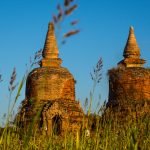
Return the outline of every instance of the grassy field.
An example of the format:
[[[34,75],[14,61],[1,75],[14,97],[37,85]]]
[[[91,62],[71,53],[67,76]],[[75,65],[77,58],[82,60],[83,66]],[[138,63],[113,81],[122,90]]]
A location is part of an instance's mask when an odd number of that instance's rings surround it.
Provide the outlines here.
[[[117,123],[119,121],[112,117],[103,118],[97,115],[89,116],[89,122],[88,126],[91,130],[90,135],[86,135],[86,130],[75,131],[74,133],[66,132],[62,135],[58,136],[51,135],[53,136],[48,136],[44,133],[35,132],[31,134],[31,132],[23,132],[15,127],[15,125],[11,127],[7,126],[3,129],[1,129],[0,144],[0,149],[5,150],[47,150],[91,150],[127,150],[125,149],[134,150],[150,150],[150,120],[148,115],[144,115],[140,118],[136,119],[127,118],[125,122],[121,123]],[[92,126],[90,125],[95,124]]]

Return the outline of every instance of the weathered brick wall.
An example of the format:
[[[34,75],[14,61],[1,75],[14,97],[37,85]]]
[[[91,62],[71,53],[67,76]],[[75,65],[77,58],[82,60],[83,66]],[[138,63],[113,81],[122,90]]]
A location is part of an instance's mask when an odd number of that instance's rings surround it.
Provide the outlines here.
[[[33,121],[33,118],[36,122],[36,128],[44,129],[47,128],[48,135],[52,133],[53,126],[52,121],[53,123],[53,118],[58,115],[59,116],[60,116],[62,123],[62,127],[61,131],[62,133],[65,131],[73,131],[81,128],[84,115],[84,113],[81,107],[79,102],[71,100],[65,99],[56,99],[58,100],[47,101],[43,100],[39,101],[36,101],[36,103],[30,105],[28,104],[28,100],[24,100],[23,102],[23,106],[17,117],[18,125],[26,128],[27,129],[32,121]],[[39,113],[39,117],[36,118],[36,117]]]
[[[75,100],[75,82],[73,77],[66,68],[58,67],[60,68],[45,67],[41,67],[43,68],[38,68],[33,70],[29,75],[27,80],[26,89],[26,97],[28,100],[30,99],[34,101],[45,100],[65,99]]]
[[[141,106],[145,104],[145,102],[150,105],[150,69],[140,68],[115,68],[117,69],[113,69],[109,70],[108,75],[109,73],[109,96],[108,105],[116,106],[119,105],[126,107],[127,106],[133,106],[133,104],[141,104]]]

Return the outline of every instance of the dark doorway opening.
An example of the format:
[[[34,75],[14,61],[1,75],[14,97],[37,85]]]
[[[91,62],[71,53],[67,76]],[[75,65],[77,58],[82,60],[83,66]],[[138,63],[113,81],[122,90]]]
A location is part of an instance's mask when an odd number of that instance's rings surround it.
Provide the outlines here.
[[[61,134],[62,126],[62,121],[60,116],[59,115],[55,115],[57,116],[53,117],[52,122],[53,134],[56,135],[60,135]]]

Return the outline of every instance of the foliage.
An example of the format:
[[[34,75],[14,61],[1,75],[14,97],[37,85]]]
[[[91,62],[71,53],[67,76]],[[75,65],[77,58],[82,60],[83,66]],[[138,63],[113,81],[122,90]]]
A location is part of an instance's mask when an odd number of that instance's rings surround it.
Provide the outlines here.
[[[55,14],[53,14],[52,18],[53,18],[52,20],[55,26],[55,29],[57,34],[56,35],[58,39],[59,37],[60,41],[60,45],[62,45],[66,43],[66,39],[69,37],[70,37],[79,33],[81,31],[77,28],[76,30],[75,27],[78,23],[79,21],[78,19],[74,19],[68,23],[66,22],[68,21],[66,21],[68,17],[74,13],[74,12],[78,7],[77,3],[76,5],[76,0],[63,0],[63,3],[58,3],[56,9],[57,9],[57,13]],[[66,25],[69,29],[68,31],[64,31],[64,28]],[[60,33],[64,32],[66,33],[62,34]],[[64,22],[64,26],[63,25]]]
[[[93,82],[93,86],[91,91],[90,92],[90,102],[88,110],[88,116],[91,112],[92,104],[93,103],[95,91],[97,84],[99,84],[102,78],[102,72],[103,62],[102,58],[99,58],[99,59],[95,67],[93,67],[93,72],[90,72],[91,78]]]
[[[150,146],[150,123],[149,116],[145,115],[141,117],[136,120],[130,118],[126,119],[129,121],[127,121],[122,124],[118,123],[118,119],[117,121],[113,116],[109,115],[110,116],[104,116],[107,118],[103,119],[102,118],[104,117],[97,116],[93,116],[93,118],[90,114],[89,118],[92,120],[92,118],[96,121],[96,126],[92,130],[91,129],[90,136],[86,136],[84,128],[80,131],[76,131],[74,135],[72,132],[66,132],[62,135],[58,136],[48,136],[45,134],[40,134],[39,136],[39,132],[35,132],[32,136],[28,134],[22,133],[21,133],[17,130],[17,127],[12,127],[7,129],[7,134],[5,131],[5,135],[2,135],[6,138],[1,139],[0,144],[0,149],[9,149],[13,150],[26,149],[30,149],[28,150],[34,149],[38,150],[45,149],[64,149],[68,150],[73,149],[71,150],[80,149],[96,149],[98,150],[103,149],[107,150],[116,149],[125,149],[123,150],[129,149],[133,150],[142,149],[144,150],[149,148]],[[21,139],[19,134],[22,134]]]

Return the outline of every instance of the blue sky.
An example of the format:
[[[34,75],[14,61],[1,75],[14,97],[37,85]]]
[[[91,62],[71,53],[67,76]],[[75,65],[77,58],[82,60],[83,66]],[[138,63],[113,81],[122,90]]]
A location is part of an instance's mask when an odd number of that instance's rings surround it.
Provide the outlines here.
[[[102,57],[104,66],[103,69],[103,78],[101,82],[97,87],[96,95],[93,104],[95,106],[99,100],[97,95],[101,95],[100,103],[107,99],[108,95],[108,83],[107,70],[116,66],[118,62],[122,59],[123,50],[127,39],[129,28],[132,24],[134,28],[137,41],[141,50],[141,57],[147,60],[146,67],[150,66],[150,15],[149,11],[150,5],[150,0],[103,0],[87,0],[89,1],[81,0],[77,0],[78,8],[73,15],[68,18],[68,21],[79,19],[80,23],[76,26],[82,31],[78,35],[69,38],[66,44],[59,48],[60,52],[60,56],[63,60],[62,66],[67,67],[74,76],[77,81],[76,90],[76,96],[81,102],[83,104],[86,97],[89,97],[90,90],[92,89],[92,82],[90,78],[90,73],[100,57]],[[51,19],[52,14],[56,11],[55,0],[50,0],[2,0],[0,2],[0,72],[3,77],[3,81],[0,85],[0,114],[1,114],[7,111],[9,93],[8,92],[9,79],[14,66],[16,67],[17,73],[17,81],[20,81],[26,70],[26,64],[29,64],[30,57],[33,57],[35,52],[43,47],[47,30],[48,23]],[[23,90],[18,102],[18,105],[24,97],[24,90]],[[64,23],[64,30],[67,31],[68,25]]]

